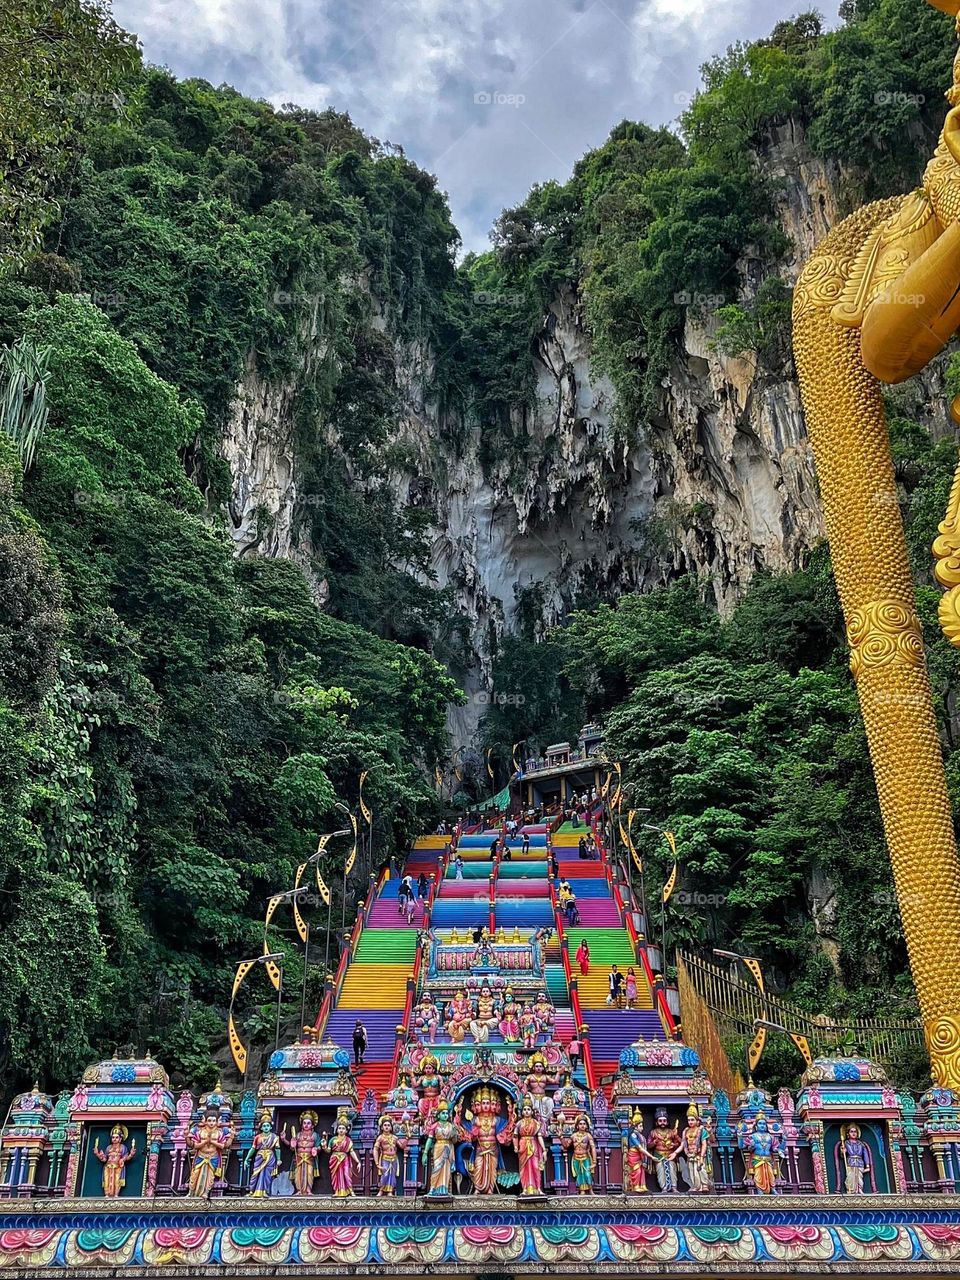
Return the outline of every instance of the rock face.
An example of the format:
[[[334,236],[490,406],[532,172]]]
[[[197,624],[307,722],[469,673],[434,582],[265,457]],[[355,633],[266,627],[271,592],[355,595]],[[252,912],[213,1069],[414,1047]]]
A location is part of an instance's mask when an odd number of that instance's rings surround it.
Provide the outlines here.
[[[527,447],[515,456],[481,461],[481,430],[436,421],[424,391],[430,353],[397,350],[397,380],[403,406],[394,431],[403,465],[390,477],[400,501],[432,511],[432,563],[440,586],[449,587],[470,632],[475,664],[464,680],[472,698],[451,726],[455,745],[469,741],[485,704],[496,637],[514,624],[520,594],[534,588],[538,629],[544,630],[584,599],[611,598],[695,572],[723,612],[731,608],[758,569],[792,570],[823,533],[812,462],[791,361],[776,370],[761,367],[752,353],[730,358],[714,349],[715,320],[691,307],[678,356],[664,382],[661,411],[644,438],[628,440],[616,425],[613,386],[592,368],[590,342],[579,297],[571,291],[554,298],[531,350],[538,403],[511,424]],[[298,537],[297,465],[291,428],[293,387],[265,387],[251,363],[233,407],[221,448],[234,478],[230,517],[237,551],[293,557],[309,568],[313,550]],[[767,135],[758,158],[778,183],[778,214],[794,248],[784,263],[747,259],[742,265],[747,299],[767,274],[792,282],[814,245],[842,214],[843,173],[811,155],[799,124],[789,121]]]

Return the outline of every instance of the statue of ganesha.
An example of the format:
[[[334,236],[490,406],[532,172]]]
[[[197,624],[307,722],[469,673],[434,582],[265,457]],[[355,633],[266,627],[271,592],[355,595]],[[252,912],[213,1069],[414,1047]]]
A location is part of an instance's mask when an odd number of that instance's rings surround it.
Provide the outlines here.
[[[447,1018],[446,1029],[453,1043],[462,1043],[473,1019],[473,1011],[472,1004],[461,989],[457,991],[455,997],[447,1004]]]

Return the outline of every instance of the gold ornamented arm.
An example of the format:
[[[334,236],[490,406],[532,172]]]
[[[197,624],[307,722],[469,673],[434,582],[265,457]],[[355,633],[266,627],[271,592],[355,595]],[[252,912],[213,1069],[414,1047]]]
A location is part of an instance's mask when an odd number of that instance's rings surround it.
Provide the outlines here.
[[[933,244],[894,281],[887,285],[867,307],[862,326],[862,359],[867,370],[884,383],[899,383],[917,374],[939,353],[960,327],[960,224],[952,223]]]

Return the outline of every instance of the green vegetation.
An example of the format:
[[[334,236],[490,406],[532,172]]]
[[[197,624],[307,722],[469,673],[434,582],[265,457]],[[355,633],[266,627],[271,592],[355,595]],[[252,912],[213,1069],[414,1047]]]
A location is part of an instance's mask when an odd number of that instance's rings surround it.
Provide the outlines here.
[[[519,485],[539,463],[526,427],[536,394],[534,350],[558,295],[576,303],[617,397],[619,431],[632,439],[648,431],[688,313],[715,316],[715,348],[782,374],[789,364],[776,185],[762,178],[756,157],[788,115],[800,120],[819,155],[842,161],[852,200],[914,181],[949,74],[950,20],[910,0],[851,0],[836,33],[808,13],[712,61],[677,133],[625,120],[561,182],[544,183],[496,222],[493,250],[455,265],[458,237],[435,179],[334,111],[277,110],[231,91],[145,67],[100,0],[69,0],[55,10],[29,0],[0,25],[0,918],[9,962],[0,1001],[0,1061],[9,1082],[69,1083],[93,1052],[135,1037],[192,1084],[208,1083],[233,961],[260,946],[263,902],[354,799],[365,767],[382,852],[433,817],[432,766],[444,756],[446,708],[462,697],[450,675],[464,644],[430,569],[431,474],[398,494],[397,476],[419,473],[402,433],[409,369],[424,357],[426,403],[450,445],[478,428],[483,466],[506,463]],[[581,714],[605,714],[633,797],[680,834],[684,888],[722,895],[710,916],[674,904],[667,926],[674,940],[738,942],[762,954],[800,1001],[836,1012],[908,1008],[901,941],[827,566],[818,556],[801,575],[758,579],[734,616],[721,624],[690,582],[612,606],[585,600],[568,627],[539,638],[534,598],[495,660],[498,691],[485,731],[502,756],[515,741],[575,728]],[[234,555],[229,533],[231,480],[220,449],[239,386],[268,399],[297,468],[296,561]],[[893,426],[918,573],[948,484],[953,451],[900,418]],[[956,658],[935,636],[934,591],[920,580],[947,745],[954,747]],[[322,866],[337,894],[341,850]],[[951,784],[960,791],[960,757],[950,756]],[[816,907],[817,884],[836,896]]]

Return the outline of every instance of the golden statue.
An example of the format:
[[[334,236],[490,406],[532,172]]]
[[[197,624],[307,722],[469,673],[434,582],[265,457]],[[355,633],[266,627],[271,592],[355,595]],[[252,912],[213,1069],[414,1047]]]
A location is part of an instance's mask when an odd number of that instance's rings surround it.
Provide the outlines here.
[[[960,59],[958,53],[944,127],[920,188],[908,195],[866,205],[839,224],[821,241],[798,279],[793,308],[794,348],[807,424],[815,455],[836,579],[842,605],[909,954],[936,1084],[960,1090],[960,867],[894,475],[881,384],[900,382],[918,373],[960,329]],[[938,579],[950,587],[960,586],[960,483],[955,483],[956,506],[935,546]],[[951,641],[960,637],[959,591],[943,600],[940,618]],[[960,0],[929,0],[938,9],[960,20]]]

